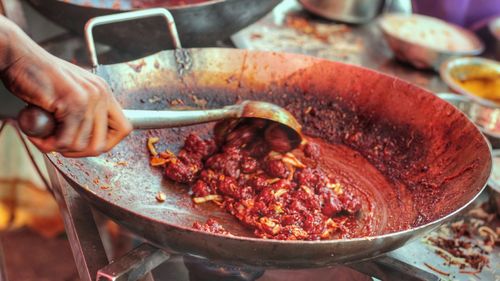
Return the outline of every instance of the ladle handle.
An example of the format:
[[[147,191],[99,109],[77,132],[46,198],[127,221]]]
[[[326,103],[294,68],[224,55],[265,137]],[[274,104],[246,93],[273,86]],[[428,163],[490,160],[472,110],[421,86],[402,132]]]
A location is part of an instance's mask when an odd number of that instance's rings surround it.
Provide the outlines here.
[[[123,110],[126,117],[132,124],[135,129],[150,129],[167,128],[185,126],[210,122],[216,121],[228,118],[237,118],[241,116],[239,107],[235,106],[228,106],[221,109],[201,110],[166,110],[162,111],[142,110]]]
[[[237,118],[241,116],[241,106],[227,106],[221,109],[199,110],[167,110],[163,111],[141,110],[123,110],[125,116],[132,124],[134,129],[153,129],[177,127],[211,122],[229,118]],[[43,138],[53,135],[56,129],[56,122],[52,114],[36,106],[28,106],[21,111],[18,117],[19,126],[24,133],[30,137]]]

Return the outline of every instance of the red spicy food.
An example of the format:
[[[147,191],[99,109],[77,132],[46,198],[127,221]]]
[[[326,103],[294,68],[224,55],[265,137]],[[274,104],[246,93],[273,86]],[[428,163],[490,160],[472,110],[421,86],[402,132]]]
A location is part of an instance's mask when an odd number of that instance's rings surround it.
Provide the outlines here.
[[[244,225],[254,230],[255,235],[262,238],[285,240],[312,240],[329,239],[338,231],[343,232],[347,230],[344,224],[350,216],[355,216],[361,208],[360,201],[338,183],[317,164],[317,160],[320,156],[320,146],[310,142],[290,152],[275,152],[285,146],[283,140],[266,141],[266,136],[279,134],[269,134],[265,129],[271,127],[259,121],[241,123],[223,138],[217,135],[217,125],[215,138],[204,140],[194,134],[190,134],[185,140],[184,146],[176,156],[170,152],[152,152],[151,165],[164,167],[166,177],[176,182],[189,184],[193,194],[193,202],[198,203],[213,202],[233,215]],[[196,224],[195,229],[210,229],[210,227]]]
[[[483,268],[490,266],[490,260],[489,256],[493,253],[493,249],[498,242],[498,235],[488,224],[488,219],[494,219],[494,214],[492,217],[483,209],[482,205],[468,212],[471,217],[465,217],[463,219],[450,224],[441,226],[438,230],[425,239],[429,246],[434,249],[436,254],[443,258],[448,265],[457,265],[460,269],[460,273],[473,275],[481,272]],[[478,218],[482,216],[485,220]]]
[[[201,230],[212,233],[227,235],[232,235],[226,230],[225,230],[223,226],[218,223],[215,219],[211,218],[210,218],[205,222],[207,223],[202,224],[198,222],[193,223],[193,228],[199,230]]]
[[[209,0],[133,0],[131,5],[135,8],[142,8],[163,7],[171,7],[187,5],[196,4],[206,2]]]

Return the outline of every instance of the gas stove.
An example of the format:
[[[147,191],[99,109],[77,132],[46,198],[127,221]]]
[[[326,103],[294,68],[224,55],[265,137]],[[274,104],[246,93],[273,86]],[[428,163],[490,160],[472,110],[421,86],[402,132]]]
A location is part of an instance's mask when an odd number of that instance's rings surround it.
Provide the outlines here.
[[[176,253],[169,253],[157,248],[138,237],[128,234],[131,243],[122,254],[113,253],[112,244],[106,225],[107,218],[90,207],[51,165],[47,163],[49,186],[61,208],[68,236],[80,277],[82,281],[99,280],[112,280],[205,281],[231,280],[238,281],[254,280],[260,281],[339,280],[437,280],[449,278],[461,281],[479,277],[483,280],[499,280],[499,256],[497,248],[490,256],[490,267],[474,275],[460,273],[459,267],[445,265],[442,258],[422,240],[417,240],[388,254],[354,264],[314,269],[266,269],[240,265],[221,264],[198,257],[184,257]],[[211,47],[241,48],[302,53],[360,65],[398,76],[411,82],[436,92],[448,90],[436,74],[416,71],[393,60],[385,45],[381,42],[378,30],[372,25],[353,27],[321,20],[304,12],[295,0],[286,0],[271,13],[261,20],[222,42],[214,42]],[[28,20],[28,28],[35,30],[38,42],[51,53],[86,68],[91,68],[83,39],[53,25],[46,24],[46,20],[28,7],[24,7]],[[99,61],[105,64],[135,59],[133,55],[108,46],[98,45]],[[484,193],[475,203],[479,204],[488,199]]]

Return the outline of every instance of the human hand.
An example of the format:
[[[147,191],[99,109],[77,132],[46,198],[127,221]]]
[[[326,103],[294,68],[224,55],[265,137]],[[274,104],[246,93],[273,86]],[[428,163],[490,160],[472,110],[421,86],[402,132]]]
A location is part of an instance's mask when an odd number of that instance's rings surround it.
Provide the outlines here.
[[[77,66],[53,56],[37,45],[17,27],[8,26],[10,39],[6,48],[9,57],[3,60],[9,62],[2,67],[1,78],[5,85],[12,93],[28,103],[35,105],[53,114],[57,126],[54,134],[44,139],[31,137],[30,140],[43,152],[57,151],[68,157],[77,157],[96,156],[111,149],[131,132],[132,127],[123,114],[120,106],[113,96],[109,87],[103,79]],[[5,25],[0,22],[0,29],[6,29]]]

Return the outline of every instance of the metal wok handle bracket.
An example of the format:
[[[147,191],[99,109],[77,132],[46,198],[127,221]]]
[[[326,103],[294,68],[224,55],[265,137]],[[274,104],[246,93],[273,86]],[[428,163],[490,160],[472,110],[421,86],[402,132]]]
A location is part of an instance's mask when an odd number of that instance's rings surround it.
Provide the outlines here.
[[[180,50],[182,47],[173,16],[166,8],[154,8],[150,9],[140,10],[115,14],[96,17],[89,20],[85,27],[85,38],[91,61],[94,68],[98,66],[98,61],[93,32],[94,27],[99,26],[116,23],[152,17],[161,16],[165,18],[169,32],[175,48]]]

